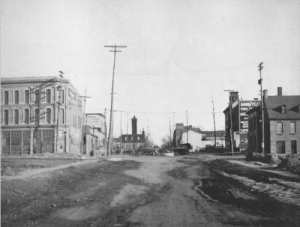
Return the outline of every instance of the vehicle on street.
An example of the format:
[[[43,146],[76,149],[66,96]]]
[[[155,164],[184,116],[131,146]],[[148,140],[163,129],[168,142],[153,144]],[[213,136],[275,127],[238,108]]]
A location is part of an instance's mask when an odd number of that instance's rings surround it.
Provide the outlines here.
[[[141,155],[154,155],[157,153],[155,152],[159,150],[152,147],[146,146],[141,146],[137,149],[137,153]]]
[[[181,144],[174,148],[173,151],[181,155],[185,155],[189,153],[192,148],[191,144],[187,143],[183,144]]]

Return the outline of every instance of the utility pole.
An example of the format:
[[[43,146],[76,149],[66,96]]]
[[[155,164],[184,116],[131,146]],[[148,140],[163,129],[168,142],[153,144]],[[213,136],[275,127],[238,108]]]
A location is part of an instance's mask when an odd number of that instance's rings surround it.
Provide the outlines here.
[[[176,143],[174,143],[174,129],[175,131],[174,127],[175,129],[174,122],[174,113],[175,113],[177,112],[172,112],[173,116],[173,127],[172,134],[173,132],[172,137],[172,145],[175,145],[176,147]]]
[[[232,156],[234,156],[233,140],[233,132],[232,117],[232,101],[230,95],[231,92],[233,92],[233,90],[225,90],[223,91],[227,91],[229,95],[229,101],[230,117],[230,139]]]
[[[187,144],[189,141],[188,140],[189,138],[188,134],[189,130],[188,119],[188,113],[186,109],[186,113],[187,127]]]
[[[110,121],[109,131],[108,146],[107,156],[109,156],[111,153],[112,139],[113,133],[112,135],[113,125],[113,107],[114,89],[114,76],[115,72],[116,56],[116,52],[122,52],[116,49],[119,48],[125,48],[128,46],[119,46],[116,45],[112,46],[103,46],[109,48],[113,48],[113,50],[109,50],[110,52],[114,52],[114,62],[113,67],[112,84],[111,101]]]
[[[214,128],[214,138],[215,142],[214,143],[214,147],[216,147],[216,129],[215,120],[214,105],[213,96],[212,98],[212,102],[213,110],[213,114]]]
[[[147,131],[146,135],[147,141],[146,139],[146,143],[147,147],[148,145],[149,137],[148,139],[149,133],[148,135],[149,131],[148,124],[148,118],[147,121]]]
[[[56,137],[56,154],[58,151],[58,147],[59,141],[58,143],[59,135],[59,125],[60,109],[60,105],[62,104],[60,98],[61,100],[61,95],[60,97],[61,91],[61,85],[60,85],[57,87],[58,95],[58,99],[57,104],[58,108],[57,115],[57,122]],[[63,79],[64,77],[63,76],[64,72],[63,71],[59,71],[59,76]],[[61,83],[61,78],[59,82],[60,83]]]
[[[121,117],[120,122],[120,136],[122,136],[122,110],[121,112],[121,116],[120,119]]]
[[[81,146],[81,152],[83,155],[83,140],[86,133],[85,134],[85,129],[84,125],[85,127],[87,123],[86,118],[86,98],[91,98],[90,96],[86,96],[86,87],[85,89],[85,95],[83,96],[79,96],[80,98],[84,98],[84,109],[83,113],[82,126],[82,131]]]
[[[172,141],[171,137],[172,139],[171,134],[171,122],[169,117],[169,124],[170,138],[170,144],[171,150],[173,150],[172,147]]]
[[[260,84],[261,98],[261,106],[262,122],[262,145],[261,143],[262,149],[262,153],[265,154],[264,143],[264,103],[263,96],[262,83],[262,79],[261,72],[263,68],[263,62],[261,62],[258,67],[259,68],[258,71],[260,71],[260,78],[258,82],[259,86]]]

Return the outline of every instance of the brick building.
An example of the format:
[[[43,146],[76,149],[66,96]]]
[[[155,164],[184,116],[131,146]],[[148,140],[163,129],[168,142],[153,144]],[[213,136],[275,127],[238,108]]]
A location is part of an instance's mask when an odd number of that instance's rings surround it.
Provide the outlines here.
[[[121,145],[124,150],[132,149],[135,150],[139,147],[145,145],[146,139],[144,130],[143,129],[142,134],[137,134],[137,118],[134,116],[132,119],[132,134],[128,134],[122,135],[121,141]]]
[[[58,77],[25,77],[21,78],[2,78],[1,83],[1,112],[2,154],[30,154],[44,152],[61,152],[80,153],[80,142],[82,123],[82,103],[78,93],[69,80]]]
[[[297,154],[300,150],[300,96],[282,96],[282,87],[279,87],[277,96],[268,96],[266,89],[264,92],[264,137],[264,145],[266,153],[289,154]],[[260,106],[248,111],[249,130],[248,137],[250,146],[249,147],[249,152],[262,152],[262,134],[261,111]]]

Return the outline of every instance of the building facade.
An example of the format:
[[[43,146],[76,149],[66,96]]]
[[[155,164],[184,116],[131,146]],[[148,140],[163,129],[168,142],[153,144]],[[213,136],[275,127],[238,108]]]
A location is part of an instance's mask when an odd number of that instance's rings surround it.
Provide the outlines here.
[[[231,147],[231,135],[234,149],[239,150],[246,150],[248,147],[248,118],[247,111],[254,107],[259,106],[261,102],[257,99],[251,100],[240,100],[239,97],[238,92],[230,92],[229,101],[229,105],[223,112],[225,116],[225,145],[229,150]],[[232,128],[231,126],[232,123]]]
[[[100,113],[87,113],[86,116],[86,125],[90,127],[90,131],[93,135],[97,136],[98,140],[98,141],[96,149],[105,148],[106,150],[107,142],[107,131],[106,118],[104,114]]]
[[[268,96],[266,89],[264,92],[264,112],[263,110],[264,118],[264,144],[262,141],[262,114],[260,106],[252,109],[247,112],[249,119],[248,118],[249,130],[248,137],[250,146],[249,147],[249,152],[262,152],[263,145],[265,149],[265,153],[288,154],[299,154],[300,148],[300,96],[283,96],[281,87],[279,86],[277,96]]]
[[[1,117],[2,147],[2,154],[12,154],[16,155],[46,152],[57,152],[80,153],[80,143],[82,123],[82,103],[78,93],[69,80],[58,77],[24,77],[22,78],[2,78],[1,83]]]
[[[121,142],[121,146],[123,149],[125,151],[130,149],[131,150],[135,150],[139,148],[141,146],[145,146],[146,142],[145,133],[143,129],[142,134],[137,134],[137,118],[134,116],[132,119],[132,134],[128,134],[122,135]]]

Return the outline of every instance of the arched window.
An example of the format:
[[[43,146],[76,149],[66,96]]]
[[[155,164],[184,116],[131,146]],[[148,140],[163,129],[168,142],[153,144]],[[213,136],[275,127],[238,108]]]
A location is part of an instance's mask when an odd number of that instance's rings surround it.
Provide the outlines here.
[[[65,119],[64,118],[64,109],[61,108],[60,111],[60,123],[63,124],[64,124]]]
[[[7,125],[8,125],[9,119],[9,111],[8,110],[4,110],[4,124]]]
[[[28,104],[29,104],[29,99],[30,101],[29,94],[30,96],[29,90],[25,90],[25,103]]]
[[[46,91],[46,101],[47,103],[51,103],[51,91],[52,90],[48,89]]]
[[[36,109],[35,110],[35,124],[39,124],[40,118],[40,109],[38,108]]]
[[[63,103],[65,102],[64,95],[64,90],[61,89],[59,92],[60,92],[60,102]]]
[[[14,93],[15,97],[15,104],[19,104],[19,92],[17,89]]]
[[[14,124],[19,124],[19,110],[15,109],[17,110],[14,110]]]
[[[52,109],[48,108],[46,110],[46,122],[49,124],[51,124],[51,110]]]
[[[4,103],[7,105],[9,102],[9,91],[5,91],[4,94]]]
[[[35,104],[39,104],[40,102],[40,91],[39,90],[35,90]]]
[[[25,110],[24,114],[25,112],[24,118],[24,122],[27,124],[29,124],[29,109],[25,109]]]

